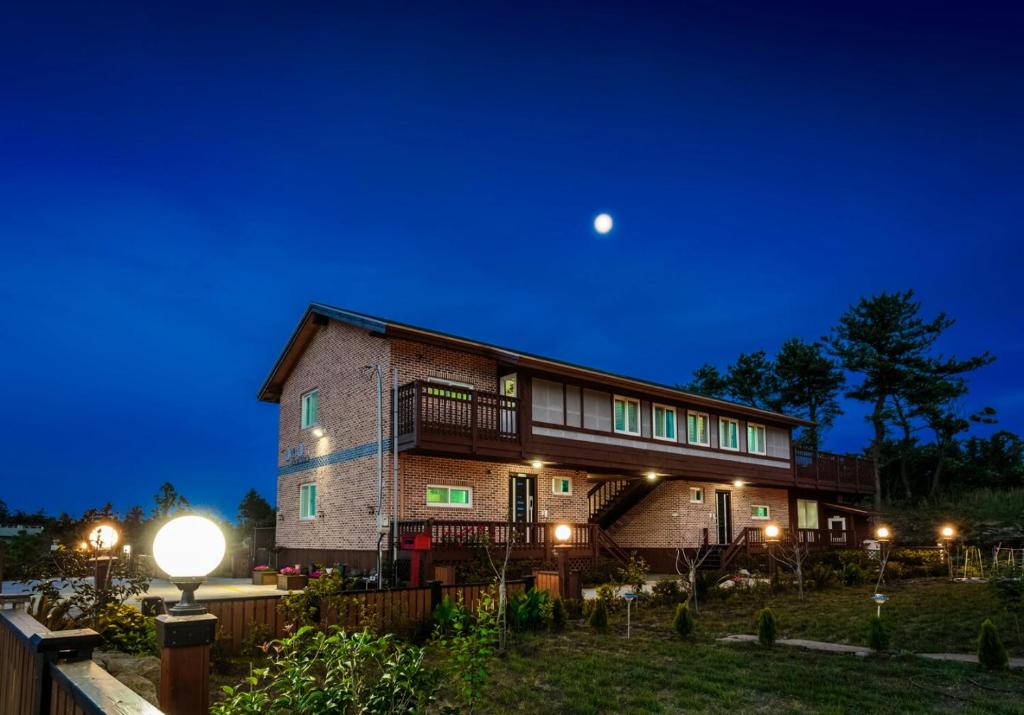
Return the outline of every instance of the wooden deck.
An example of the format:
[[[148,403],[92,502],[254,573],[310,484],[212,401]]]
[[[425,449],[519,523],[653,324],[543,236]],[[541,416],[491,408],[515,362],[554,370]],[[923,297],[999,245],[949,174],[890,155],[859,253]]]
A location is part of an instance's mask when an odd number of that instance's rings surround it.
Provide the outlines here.
[[[567,542],[558,542],[554,532],[559,523],[552,522],[534,523],[495,521],[447,520],[400,521],[399,528],[400,535],[427,533],[431,535],[430,559],[434,562],[461,561],[476,558],[483,547],[490,547],[502,552],[508,545],[512,558],[518,560],[553,560],[556,548],[565,548],[570,558],[594,560],[604,551],[613,551],[618,548],[596,523],[568,524],[571,534]]]

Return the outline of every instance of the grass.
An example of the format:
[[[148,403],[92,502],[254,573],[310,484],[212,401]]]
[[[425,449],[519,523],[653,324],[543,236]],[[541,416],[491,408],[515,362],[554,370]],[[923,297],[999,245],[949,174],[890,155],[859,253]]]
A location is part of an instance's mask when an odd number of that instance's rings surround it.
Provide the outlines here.
[[[893,598],[882,610],[891,628],[894,655],[865,658],[807,651],[780,645],[768,650],[753,644],[720,644],[714,639],[729,633],[753,633],[753,616],[762,605],[770,605],[779,620],[780,636],[865,644],[867,624],[874,609],[868,587],[842,588],[811,594],[801,605],[792,594],[766,598],[745,594],[706,604],[697,620],[697,634],[689,640],[680,639],[671,628],[672,607],[646,606],[634,611],[633,638],[625,640],[625,613],[611,613],[608,634],[600,634],[576,621],[564,633],[521,636],[509,654],[493,663],[491,682],[480,712],[595,713],[745,712],[780,713],[880,713],[909,712],[1024,713],[1024,673],[986,674],[973,665],[924,660],[898,651],[973,652],[981,618],[993,616],[1011,653],[1020,654],[1022,643],[1011,635],[1007,619],[984,585],[959,585],[935,580],[906,583],[886,590]]]

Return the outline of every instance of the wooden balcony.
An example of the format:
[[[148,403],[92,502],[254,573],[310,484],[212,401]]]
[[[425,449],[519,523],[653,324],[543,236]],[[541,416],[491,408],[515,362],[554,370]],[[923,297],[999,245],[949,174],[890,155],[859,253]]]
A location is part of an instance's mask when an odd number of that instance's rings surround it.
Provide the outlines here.
[[[477,558],[484,547],[490,547],[501,557],[506,547],[510,547],[511,559],[552,560],[555,547],[567,548],[570,558],[596,558],[601,548],[616,548],[613,542],[607,544],[607,538],[596,524],[568,524],[571,532],[567,542],[557,542],[554,532],[557,523],[454,520],[430,520],[400,521],[399,535],[427,533],[431,535],[431,560],[444,562],[459,561]]]
[[[853,455],[842,455],[825,452],[814,452],[803,450],[794,450],[794,479],[797,486],[812,489],[831,490],[864,494],[871,494],[875,491],[873,464],[871,460]]]

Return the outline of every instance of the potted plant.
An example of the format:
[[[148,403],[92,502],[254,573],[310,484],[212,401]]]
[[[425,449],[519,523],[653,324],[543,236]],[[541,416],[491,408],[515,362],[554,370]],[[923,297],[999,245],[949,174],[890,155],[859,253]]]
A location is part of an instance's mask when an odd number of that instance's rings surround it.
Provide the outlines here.
[[[256,565],[252,571],[252,581],[253,585],[275,585],[277,582],[277,571],[273,570],[267,565]]]
[[[287,566],[280,569],[277,576],[277,590],[300,590],[305,588],[307,584],[307,577],[301,573],[299,566]]]

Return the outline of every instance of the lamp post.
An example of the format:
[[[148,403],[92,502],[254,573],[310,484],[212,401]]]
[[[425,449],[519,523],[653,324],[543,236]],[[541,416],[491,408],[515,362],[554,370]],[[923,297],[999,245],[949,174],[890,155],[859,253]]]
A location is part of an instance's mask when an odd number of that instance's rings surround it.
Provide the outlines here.
[[[564,600],[569,597],[569,566],[568,561],[569,541],[572,534],[572,528],[567,524],[560,524],[554,529],[554,534],[556,542],[554,550],[556,558],[559,577],[559,595]]]
[[[879,526],[875,532],[876,541],[879,543],[880,570],[878,580],[876,584],[875,594],[878,594],[881,583],[883,579],[885,570],[891,549],[892,532],[887,526]]]
[[[953,559],[951,549],[951,543],[954,539],[956,535],[955,528],[950,525],[946,525],[940,529],[941,538],[941,542],[946,555],[949,577],[952,582],[954,577],[953,564]]]
[[[118,543],[119,534],[116,528],[108,524],[99,524],[90,531],[85,542],[86,548],[93,551],[94,577],[94,585],[97,590],[102,593],[106,591],[109,584],[112,561],[111,549]]]
[[[197,715],[209,711],[208,680],[210,646],[215,638],[217,618],[195,601],[194,594],[207,575],[219,565],[225,553],[225,539],[219,528],[210,520],[196,514],[174,518],[159,530],[153,544],[153,555],[157,564],[182,592],[181,598],[168,614],[156,616],[157,639],[161,651],[160,708],[169,715]]]
[[[780,540],[780,528],[774,524],[769,524],[764,527],[763,532],[764,539],[768,555],[769,575],[770,580],[774,578],[776,568],[775,561],[775,557],[772,550],[773,545],[778,544]]]

